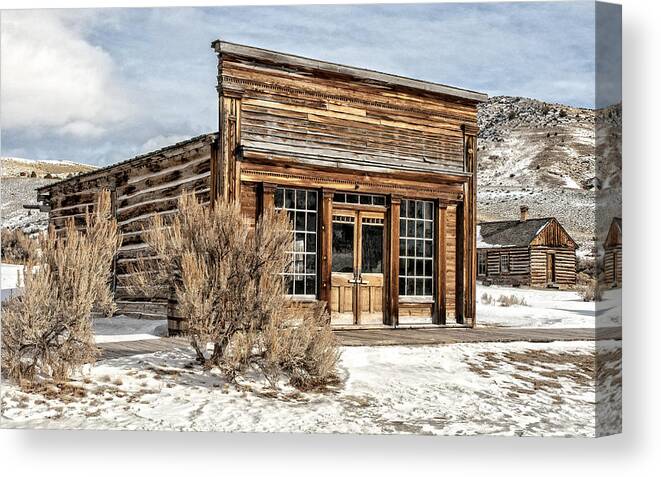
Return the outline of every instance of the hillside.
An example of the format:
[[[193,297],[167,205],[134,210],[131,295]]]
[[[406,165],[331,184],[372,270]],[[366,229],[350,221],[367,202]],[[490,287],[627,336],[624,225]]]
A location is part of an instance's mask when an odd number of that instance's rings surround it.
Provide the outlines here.
[[[619,198],[621,175],[621,107],[617,106],[597,111],[547,103],[533,99],[500,96],[491,98],[479,107],[478,122],[480,129],[478,141],[478,220],[501,220],[518,218],[520,205],[529,205],[531,217],[556,216],[580,244],[579,255],[590,254],[594,237],[596,195],[605,188],[618,187],[615,196]],[[618,215],[618,200],[605,205],[604,215]],[[597,169],[596,148],[600,158]]]
[[[0,175],[3,177],[31,177],[35,174],[37,178],[43,178],[48,175],[53,178],[62,179],[69,176],[90,171],[97,168],[93,166],[67,161],[41,160],[36,160],[14,157],[0,157]]]
[[[35,210],[25,210],[22,205],[36,203],[36,188],[49,184],[66,177],[93,170],[93,166],[66,161],[36,161],[22,158],[8,157],[0,157],[0,196],[1,200],[0,213],[0,227],[19,228],[29,233],[46,228],[48,215]]]

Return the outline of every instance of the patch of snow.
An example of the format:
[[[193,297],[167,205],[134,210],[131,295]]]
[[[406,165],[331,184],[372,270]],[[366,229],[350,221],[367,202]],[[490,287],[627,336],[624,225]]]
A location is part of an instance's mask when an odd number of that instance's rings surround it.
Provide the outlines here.
[[[2,427],[13,428],[113,429],[242,432],[285,432],[460,435],[593,436],[595,432],[595,384],[591,368],[595,352],[595,342],[557,342],[553,343],[482,343],[411,347],[347,347],[342,349],[340,371],[343,384],[330,393],[300,392],[286,386],[274,394],[257,377],[242,381],[242,388],[228,385],[217,371],[204,371],[194,363],[194,352],[187,350],[175,350],[103,361],[94,366],[74,384],[83,388],[85,396],[63,404],[56,398],[43,399],[40,395],[25,393],[12,384],[2,386]],[[522,358],[511,358],[514,353]]]
[[[621,289],[604,290],[602,302],[584,302],[578,292],[569,290],[518,288],[499,286],[485,286],[478,283],[477,288],[477,325],[524,328],[587,328],[617,326],[621,326]],[[508,296],[513,295],[519,299],[524,299],[527,306],[516,305],[505,307],[496,303],[501,295]],[[481,298],[485,293],[495,300],[496,304],[483,304]]]
[[[167,320],[157,320],[130,318],[123,315],[119,315],[108,318],[98,318],[94,319],[94,325],[95,339],[96,343],[103,343],[133,341],[151,339],[156,339],[167,335]]]
[[[0,266],[0,282],[1,286],[0,297],[0,301],[3,301],[19,294],[22,292],[23,282],[23,277],[24,265],[8,264],[2,263]]]

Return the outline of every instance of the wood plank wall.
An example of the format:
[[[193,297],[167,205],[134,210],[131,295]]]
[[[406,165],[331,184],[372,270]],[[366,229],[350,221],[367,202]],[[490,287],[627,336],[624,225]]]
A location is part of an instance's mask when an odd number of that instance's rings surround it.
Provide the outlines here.
[[[50,206],[49,221],[58,231],[63,228],[68,218],[73,218],[79,227],[84,226],[84,214],[86,209],[92,210],[102,188],[114,191],[115,216],[118,222],[122,242],[115,261],[116,279],[115,296],[120,313],[136,317],[165,319],[170,291],[156,285],[150,295],[133,295],[126,286],[130,273],[130,264],[134,264],[138,258],[152,255],[143,239],[143,234],[154,216],[172,217],[176,211],[178,198],[185,191],[192,191],[206,204],[210,198],[210,173],[214,134],[176,145],[104,171],[55,184],[50,188],[49,201]]]
[[[556,277],[555,283],[562,288],[570,287],[576,284],[576,257],[575,250],[571,249],[542,246],[535,246],[530,249],[531,286],[536,287],[545,287],[547,284],[547,256],[550,252],[555,255]]]
[[[222,91],[241,92],[241,146],[246,148],[265,149],[287,156],[316,158],[322,156],[326,159],[382,168],[417,167],[423,170],[463,171],[463,147],[462,124],[476,124],[476,106],[393,90],[384,87],[322,75],[307,74],[239,58],[223,56],[218,64]]]

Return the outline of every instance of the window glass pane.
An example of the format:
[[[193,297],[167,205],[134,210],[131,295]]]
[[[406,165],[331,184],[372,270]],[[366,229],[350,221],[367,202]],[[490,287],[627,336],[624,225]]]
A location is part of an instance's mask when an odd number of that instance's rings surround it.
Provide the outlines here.
[[[385,197],[383,196],[373,196],[373,201],[374,205],[384,206],[385,204]]]
[[[305,284],[305,294],[308,295],[314,295],[316,292],[316,288],[315,284],[316,278],[314,275],[306,275]]]
[[[372,196],[366,195],[361,195],[360,198],[360,203],[366,205],[371,205],[372,202],[371,197]]]
[[[316,221],[316,213],[309,212],[308,211],[306,220],[307,226],[307,231],[314,232],[316,232],[316,226],[317,228]]]
[[[301,190],[297,190],[296,193],[296,208],[299,210],[305,210],[306,206],[306,191]]]
[[[405,278],[400,276],[399,281],[399,294],[402,295],[406,295],[406,280]]]
[[[355,194],[347,194],[347,203],[355,204],[358,203],[358,196]]]
[[[406,237],[406,219],[400,219],[400,237]]]
[[[284,204],[284,193],[283,189],[282,189],[277,188],[275,192],[274,202],[276,208],[282,208]]]
[[[300,231],[304,231],[305,229],[305,212],[295,212],[295,230]]]
[[[354,223],[334,222],[333,227],[332,252],[332,272],[338,272],[349,273],[353,272],[354,227]]]
[[[317,193],[315,192],[309,191],[307,195],[307,210],[309,210],[316,211],[317,207]]]
[[[383,226],[367,224],[362,224],[362,272],[367,273],[382,273],[383,247]]]
[[[290,189],[286,189],[288,190],[285,190],[285,208],[290,209],[294,209],[295,199],[295,190]]]

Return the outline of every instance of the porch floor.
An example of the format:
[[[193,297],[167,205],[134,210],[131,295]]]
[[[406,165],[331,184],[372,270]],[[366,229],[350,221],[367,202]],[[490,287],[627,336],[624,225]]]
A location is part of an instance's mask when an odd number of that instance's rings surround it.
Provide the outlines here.
[[[525,328],[494,328],[485,327],[473,329],[467,328],[435,328],[408,328],[348,329],[334,330],[342,346],[422,345],[487,342],[513,342],[517,341],[534,342],[616,340],[621,340],[621,328],[569,328],[547,329]],[[174,348],[187,348],[189,344],[185,337],[176,337],[133,341],[100,343],[101,359],[110,359],[142,354],[154,353],[160,351],[168,351]]]

